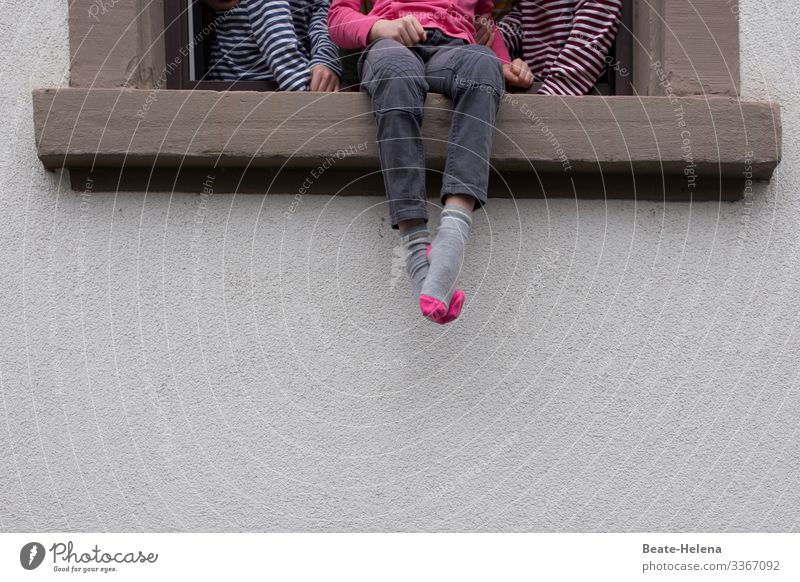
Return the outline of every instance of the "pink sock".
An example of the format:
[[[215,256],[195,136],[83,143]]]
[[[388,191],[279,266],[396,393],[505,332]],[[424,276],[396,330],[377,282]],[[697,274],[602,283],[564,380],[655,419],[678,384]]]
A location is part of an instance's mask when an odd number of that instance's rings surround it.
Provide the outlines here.
[[[454,292],[446,315],[439,321],[436,323],[445,324],[450,323],[459,317],[461,313],[466,297],[465,293],[459,289]]]
[[[445,303],[435,298],[425,295],[420,295],[419,300],[420,309],[425,317],[437,323],[442,323],[442,319],[447,316],[448,307]]]

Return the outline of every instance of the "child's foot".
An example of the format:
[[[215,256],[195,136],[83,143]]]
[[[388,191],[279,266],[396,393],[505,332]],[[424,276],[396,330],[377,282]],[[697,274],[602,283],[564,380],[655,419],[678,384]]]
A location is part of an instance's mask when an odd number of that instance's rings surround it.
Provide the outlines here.
[[[449,306],[445,306],[445,311],[444,315],[440,315],[442,312],[442,304],[433,298],[426,298],[425,305],[420,304],[424,315],[436,323],[441,324],[449,323],[458,318],[462,310],[466,297],[465,293],[461,290],[457,289],[452,296]],[[428,258],[433,245],[429,245],[426,251],[426,258]]]
[[[435,298],[425,295],[420,295],[419,299],[419,303],[422,314],[428,319],[437,323],[441,323],[446,316],[448,311],[448,306],[443,302]]]
[[[440,320],[435,322],[441,324],[446,324],[455,320],[460,316],[466,297],[465,293],[459,289],[454,292],[446,315]]]
[[[446,205],[441,215],[440,225],[433,243],[428,250],[430,266],[422,287],[420,297],[420,308],[424,316],[440,324],[451,322],[459,316],[465,299],[463,292],[453,290],[462,264],[471,221],[471,217],[468,211],[457,205]]]
[[[418,298],[429,268],[429,262],[428,258],[431,248],[429,231],[426,224],[410,228],[401,234],[400,238],[406,253],[406,269],[410,278],[413,292]],[[423,313],[437,323],[444,324],[455,320],[460,314],[465,298],[463,291],[457,290],[454,294],[449,306],[445,305],[443,310],[435,301],[421,301],[421,307],[424,302]]]

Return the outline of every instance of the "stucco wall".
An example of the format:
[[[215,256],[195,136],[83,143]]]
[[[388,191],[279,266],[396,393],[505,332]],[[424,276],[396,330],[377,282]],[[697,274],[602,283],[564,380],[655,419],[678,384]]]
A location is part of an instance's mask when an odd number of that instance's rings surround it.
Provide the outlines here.
[[[34,154],[30,89],[65,84],[68,67],[66,3],[60,0],[3,5],[0,91],[5,117],[0,133],[0,530],[573,530],[800,530],[798,350],[798,236],[800,232],[800,96],[796,7],[788,0],[742,0],[742,86],[746,97],[777,99],[783,103],[784,159],[772,182],[737,204],[669,204],[555,200],[497,200],[476,218],[462,283],[469,305],[458,324],[443,328],[422,321],[410,296],[383,199],[267,196],[76,193],[67,188],[67,177],[44,172]]]

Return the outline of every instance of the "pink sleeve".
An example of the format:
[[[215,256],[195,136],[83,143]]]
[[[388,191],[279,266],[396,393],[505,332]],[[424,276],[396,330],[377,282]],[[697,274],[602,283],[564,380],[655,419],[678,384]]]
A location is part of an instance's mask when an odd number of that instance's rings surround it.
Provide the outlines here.
[[[511,61],[502,32],[495,24],[495,37],[491,47],[490,47],[499,59],[505,64]],[[478,0],[475,11],[476,16],[486,16],[491,18],[494,5],[493,0]]]
[[[366,47],[368,43],[367,38],[372,27],[380,18],[373,16],[366,15],[360,12],[361,0],[333,0],[328,13],[328,26],[331,39],[341,48],[356,49]]]
[[[509,53],[501,30],[495,26],[495,37],[493,42],[491,48],[503,64],[510,63],[511,61]]]

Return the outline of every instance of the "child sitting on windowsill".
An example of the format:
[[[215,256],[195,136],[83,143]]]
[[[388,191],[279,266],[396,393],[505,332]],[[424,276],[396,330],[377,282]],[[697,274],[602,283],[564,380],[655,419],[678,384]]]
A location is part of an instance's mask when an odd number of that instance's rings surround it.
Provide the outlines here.
[[[293,91],[338,91],[340,82],[341,72],[338,49],[328,36],[327,19],[330,0],[202,0],[210,9],[226,14],[216,20],[207,79],[231,81],[263,80],[276,82],[280,90]]]
[[[423,316],[441,326],[459,318],[466,298],[456,284],[465,254],[473,212],[487,205],[491,147],[496,117],[506,85],[528,88],[533,79],[524,63],[510,61],[501,34],[496,34],[490,48],[475,44],[475,18],[492,12],[492,0],[376,0],[366,15],[361,10],[361,0],[332,0],[328,23],[332,38],[341,48],[363,50],[358,62],[361,90],[371,97],[380,160],[389,207],[391,227],[399,231],[399,238],[405,249],[406,265],[413,295]],[[435,238],[430,236],[427,213],[425,144],[421,133],[427,93],[440,93],[452,99],[452,116],[440,197],[443,208]]]
[[[530,68],[536,82],[530,91],[550,95],[585,95],[592,89],[608,63],[608,54],[615,40],[623,0],[516,0],[511,10],[498,22],[497,27],[501,30],[511,57],[522,59]],[[488,44],[493,40],[491,22],[478,22],[477,43]]]

